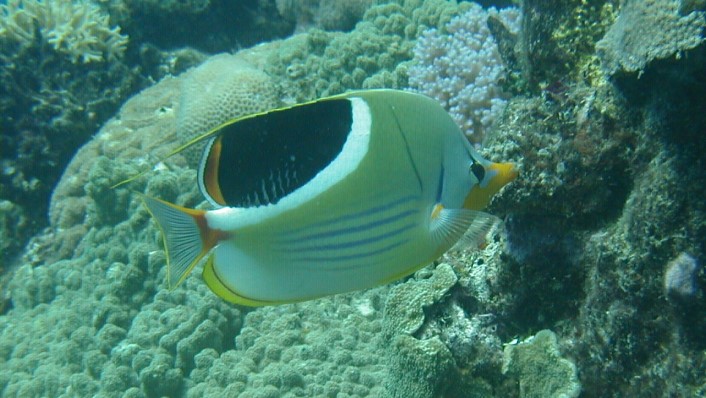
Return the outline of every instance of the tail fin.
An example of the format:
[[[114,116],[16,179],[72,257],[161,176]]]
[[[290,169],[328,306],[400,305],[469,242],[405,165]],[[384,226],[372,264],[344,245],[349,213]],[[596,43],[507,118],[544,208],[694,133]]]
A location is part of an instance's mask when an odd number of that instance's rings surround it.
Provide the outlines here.
[[[206,211],[186,208],[158,199],[142,195],[142,199],[149,212],[155,218],[162,233],[165,250],[167,257],[167,279],[169,289],[174,289],[185,279],[199,261],[216,245],[219,231],[208,228],[205,218]]]

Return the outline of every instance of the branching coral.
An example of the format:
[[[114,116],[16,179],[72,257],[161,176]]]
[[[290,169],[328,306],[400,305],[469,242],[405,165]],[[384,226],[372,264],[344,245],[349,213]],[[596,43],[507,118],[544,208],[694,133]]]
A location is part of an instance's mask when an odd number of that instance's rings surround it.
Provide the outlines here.
[[[66,55],[75,63],[83,63],[108,61],[121,58],[128,43],[128,37],[120,33],[120,27],[110,27],[109,16],[105,14],[95,5],[88,2],[25,0],[10,0],[6,5],[0,5],[0,38],[13,43],[18,47],[28,46],[38,39],[52,47],[56,52]]]

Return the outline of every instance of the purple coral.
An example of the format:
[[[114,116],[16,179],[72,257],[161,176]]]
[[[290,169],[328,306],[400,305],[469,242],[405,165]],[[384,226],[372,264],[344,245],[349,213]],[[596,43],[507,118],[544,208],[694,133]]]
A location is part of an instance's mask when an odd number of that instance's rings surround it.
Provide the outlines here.
[[[487,26],[488,15],[496,15],[512,32],[519,30],[519,10],[512,8],[498,11],[493,8],[487,11],[477,4],[471,2],[469,11],[452,19],[441,29],[429,29],[421,34],[414,49],[414,63],[409,69],[409,82],[411,87],[440,101],[461,128],[471,140],[478,143],[482,141],[485,132],[503,109],[507,96],[502,90],[499,84],[505,73],[505,68],[495,40]]]

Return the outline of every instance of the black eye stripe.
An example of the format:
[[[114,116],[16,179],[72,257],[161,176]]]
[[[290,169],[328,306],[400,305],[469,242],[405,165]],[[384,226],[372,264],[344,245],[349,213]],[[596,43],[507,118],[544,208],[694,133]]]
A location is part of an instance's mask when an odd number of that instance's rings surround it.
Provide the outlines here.
[[[475,175],[479,182],[484,180],[485,174],[485,168],[481,165],[478,163],[474,162],[471,166],[470,168],[471,172]]]

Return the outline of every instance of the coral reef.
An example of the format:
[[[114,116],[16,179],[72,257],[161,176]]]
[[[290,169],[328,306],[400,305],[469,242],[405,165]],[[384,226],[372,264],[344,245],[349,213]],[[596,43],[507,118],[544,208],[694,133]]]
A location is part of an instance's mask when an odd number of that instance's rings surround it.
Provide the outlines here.
[[[46,225],[46,210],[49,196],[61,172],[77,148],[94,133],[106,119],[114,114],[120,103],[145,82],[136,70],[130,68],[123,62],[128,40],[99,7],[90,2],[15,0],[0,5],[0,90],[4,93],[0,100],[0,149],[0,162],[2,169],[0,176],[0,196],[22,209],[27,219],[27,228],[19,229],[15,239],[17,247],[10,247],[0,255],[2,264],[9,264],[19,248],[24,246],[30,235]]]
[[[73,156],[52,196],[49,227],[31,240],[8,282],[0,319],[0,390],[4,396],[192,397],[205,396],[487,397],[566,396],[581,396],[689,397],[706,395],[706,319],[705,225],[706,216],[703,127],[706,123],[706,46],[699,44],[682,57],[650,58],[637,73],[613,73],[601,67],[596,42],[636,3],[607,0],[524,0],[522,29],[514,35],[493,17],[486,20],[508,73],[507,105],[485,136],[484,156],[517,162],[522,177],[495,197],[488,210],[506,221],[489,235],[482,251],[455,251],[396,285],[285,306],[245,309],[226,304],[208,291],[196,272],[174,291],[164,290],[164,257],[158,232],[135,192],[145,193],[189,207],[204,206],[188,156],[163,157],[209,123],[255,109],[261,91],[263,102],[290,103],[359,87],[407,87],[416,41],[428,28],[440,30],[476,6],[466,3],[408,0],[371,6],[350,33],[315,30],[229,55],[220,55],[178,77],[169,76],[132,98]],[[204,57],[196,52],[166,53],[157,41],[125,54],[150,58],[155,76],[175,72]],[[2,243],[24,216],[19,197],[0,202]],[[19,151],[39,157],[40,135],[27,128]],[[228,83],[214,89],[219,96],[200,95],[200,72],[206,81],[216,76]],[[77,63],[65,56],[57,68],[94,72],[102,62]],[[212,12],[203,2],[181,2],[196,19]],[[664,0],[641,11],[649,21],[674,2]],[[700,1],[684,1],[680,19],[704,9]],[[57,61],[61,55],[49,45],[36,46],[27,47]],[[24,170],[4,164],[3,184]],[[128,185],[112,189],[113,184],[147,170]],[[103,4],[113,17],[123,2]],[[16,71],[13,66],[1,69],[4,82]],[[113,60],[110,67],[120,72],[121,62]],[[125,30],[133,41],[142,35]],[[649,46],[654,37],[639,37]],[[23,97],[10,92],[10,101]]]
[[[37,40],[44,42],[57,52],[62,54],[75,63],[103,62],[116,60],[122,57],[127,45],[128,37],[121,34],[119,25],[111,28],[108,15],[104,14],[97,6],[89,2],[25,0],[11,0],[6,4],[0,5],[0,35],[5,45],[22,48],[30,46]]]
[[[581,389],[578,379],[576,366],[570,361],[561,357],[556,334],[549,330],[542,330],[535,335],[517,344],[508,344],[504,350],[505,357],[503,368],[504,373],[517,377],[519,388],[519,396],[530,398],[549,397],[574,398],[579,396]]]
[[[385,287],[362,294],[341,296],[300,305],[260,309],[243,317],[237,309],[204,295],[206,287],[195,277],[173,293],[162,290],[164,254],[159,249],[157,231],[132,193],[134,189],[191,207],[199,203],[193,174],[183,156],[172,157],[158,167],[154,176],[135,179],[129,189],[110,189],[111,185],[146,168],[188,138],[177,134],[183,107],[189,109],[183,95],[198,68],[178,78],[168,78],[125,103],[119,114],[108,122],[91,142],[81,148],[66,170],[52,198],[50,216],[52,228],[32,241],[32,250],[24,255],[24,265],[14,276],[9,293],[13,306],[1,328],[4,344],[1,384],[6,395],[60,395],[59,390],[82,395],[112,396],[118,390],[133,396],[187,395],[192,396],[229,394],[310,395],[384,396],[386,385],[403,387],[408,363],[426,364],[430,348],[444,356],[444,369],[453,370],[453,358],[440,337],[432,337],[421,343],[408,333],[392,331],[388,336],[398,341],[399,351],[380,351]],[[240,52],[235,61],[228,56],[217,56],[211,61],[227,59],[223,65],[247,65],[246,71],[256,76],[272,54],[280,54],[285,44],[273,43],[258,50]],[[63,342],[78,327],[81,331],[79,346],[86,349],[47,360],[43,370],[30,373],[35,360],[30,347],[35,346],[47,349]],[[44,335],[45,345],[37,344],[23,334],[27,324],[44,321],[64,325]],[[429,377],[417,383],[417,391],[439,391],[439,369],[432,365],[418,368]],[[448,289],[457,279],[448,266],[441,266],[432,280],[442,280]],[[429,284],[430,304],[444,295],[434,291],[439,284]],[[238,67],[219,72],[221,77],[240,76]],[[263,87],[243,83],[254,96]],[[388,363],[398,363],[394,376],[385,369]],[[230,95],[239,88],[226,85],[222,93]],[[10,348],[21,339],[25,342],[18,351]],[[275,84],[288,76],[270,75]],[[70,313],[69,317],[52,312],[54,308]]]
[[[360,297],[342,296],[308,305],[275,307],[259,310],[247,316],[215,296],[203,297],[209,289],[196,277],[174,292],[162,290],[164,254],[159,248],[159,234],[133,193],[134,189],[192,207],[199,203],[194,173],[183,156],[171,157],[152,178],[140,177],[127,189],[110,189],[113,184],[131,176],[184,141],[177,134],[178,115],[191,70],[178,79],[169,77],[126,103],[117,117],[108,121],[96,138],[79,150],[54,193],[51,209],[52,231],[32,241],[33,253],[25,254],[25,264],[14,275],[8,292],[12,300],[11,318],[1,318],[3,368],[0,381],[5,396],[61,396],[63,391],[77,395],[113,396],[125,390],[132,396],[220,396],[237,393],[243,396],[260,396],[264,390],[272,396],[338,394],[353,396],[379,396],[384,374],[381,356],[375,356],[382,313],[381,289]],[[35,338],[43,340],[41,345],[24,334],[33,322],[50,322],[59,326]],[[229,62],[246,64],[250,70],[266,57],[245,51]],[[60,354],[50,358],[31,354],[32,346]],[[256,95],[261,86],[240,82]],[[32,366],[44,358],[43,368],[35,371]],[[66,343],[67,348],[49,348],[62,345],[73,334],[76,338]],[[230,69],[231,74],[238,76],[241,71]]]
[[[295,24],[295,33],[299,33],[304,32],[312,28],[316,28],[324,30],[331,30],[350,31],[354,26],[363,16],[365,11],[373,4],[373,0],[359,0],[342,2],[334,0],[308,0],[304,1],[288,0],[276,0],[276,6],[281,16],[287,20]]]
[[[292,102],[301,102],[354,89],[369,88],[407,88],[407,61],[412,60],[414,41],[419,34],[430,27],[441,27],[452,18],[468,8],[470,4],[464,3],[458,5],[440,0],[426,1],[411,0],[377,5],[368,10],[352,32],[328,32],[315,29],[282,47],[270,57],[266,71],[273,76],[283,76],[282,87],[284,98]]]
[[[703,32],[706,25],[706,14],[699,11],[694,11],[682,16],[679,12],[681,0],[629,0],[624,2],[614,23],[606,33],[605,37],[596,43],[596,49],[606,73],[611,75],[620,70],[627,72],[642,71],[649,62],[656,59],[662,59],[673,56],[680,57],[683,52],[694,48],[704,41]]]
[[[507,312],[497,320],[511,331],[550,328],[558,332],[561,349],[577,364],[584,396],[622,395],[643,396],[646,390],[661,396],[692,396],[704,391],[704,378],[696,375],[705,368],[698,335],[703,334],[704,324],[696,314],[704,309],[702,273],[695,273],[698,290],[689,308],[665,300],[663,276],[665,264],[685,251],[698,259],[705,248],[696,231],[703,230],[704,202],[691,198],[702,197],[702,177],[693,171],[703,144],[696,127],[704,123],[702,112],[695,111],[703,105],[704,50],[701,45],[680,59],[651,60],[638,79],[636,74],[609,76],[595,68],[583,69],[591,74],[574,76],[574,80],[546,86],[538,82],[559,79],[551,67],[531,79],[545,89],[533,98],[512,98],[495,134],[503,138],[490,140],[486,149],[520,161],[523,178],[492,204],[513,211],[507,224],[506,273],[499,274],[499,310]],[[564,46],[555,39],[578,40],[564,34],[536,44],[527,55],[542,54],[534,62],[562,57]],[[524,26],[530,32],[563,31],[561,19],[544,21],[529,17],[524,24],[546,24],[542,27]],[[609,3],[593,3],[596,14]],[[598,58],[593,52],[572,59]],[[659,14],[660,8],[655,6],[644,13]],[[589,31],[580,42],[595,36],[595,31]],[[643,37],[644,44],[654,38]]]

